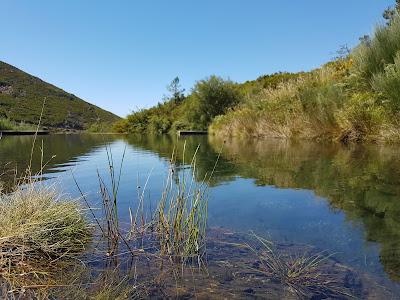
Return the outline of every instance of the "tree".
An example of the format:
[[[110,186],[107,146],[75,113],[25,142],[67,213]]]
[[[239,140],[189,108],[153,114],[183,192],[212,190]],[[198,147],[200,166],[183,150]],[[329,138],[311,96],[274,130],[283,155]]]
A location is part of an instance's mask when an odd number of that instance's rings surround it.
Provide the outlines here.
[[[171,97],[168,98],[174,101],[174,102],[179,103],[183,101],[184,97],[184,93],[185,89],[182,89],[180,84],[180,80],[179,77],[175,77],[167,87],[167,90],[171,93]]]
[[[229,80],[225,80],[220,77],[214,76],[198,81],[193,89],[192,95],[194,98],[194,102],[197,107],[192,108],[196,110],[197,120],[204,127],[208,126],[215,116],[224,114],[227,110],[240,102],[241,95],[233,82]]]
[[[387,24],[390,24],[394,17],[397,13],[400,13],[400,0],[396,0],[396,4],[395,4],[394,8],[390,7],[385,10],[383,14],[383,18],[387,21]]]

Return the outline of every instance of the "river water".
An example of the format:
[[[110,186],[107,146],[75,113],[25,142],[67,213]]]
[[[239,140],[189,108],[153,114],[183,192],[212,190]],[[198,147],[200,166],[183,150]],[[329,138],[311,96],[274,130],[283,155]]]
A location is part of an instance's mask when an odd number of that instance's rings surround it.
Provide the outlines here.
[[[215,168],[213,175],[209,182],[208,228],[229,235],[247,236],[254,233],[278,244],[296,248],[307,247],[316,251],[325,251],[331,254],[334,261],[349,268],[356,274],[361,274],[354,284],[363,286],[358,296],[362,298],[380,298],[386,290],[385,297],[397,299],[400,279],[400,152],[398,146],[320,144],[308,141],[294,142],[279,140],[223,140],[210,136],[192,136],[181,138],[173,136],[153,136],[89,135],[54,135],[39,137],[36,143],[37,147],[43,146],[43,162],[47,163],[42,177],[50,183],[56,183],[61,191],[77,198],[79,193],[72,176],[74,175],[81,189],[95,208],[99,203],[97,171],[106,178],[108,169],[106,147],[110,149],[117,168],[125,151],[118,197],[118,209],[122,222],[129,222],[129,208],[136,208],[138,201],[138,187],[142,189],[148,179],[145,193],[146,207],[153,209],[161,196],[173,151],[177,153],[175,165],[178,172],[190,171],[190,159],[200,144],[196,157],[196,180],[200,181]],[[19,171],[26,168],[31,151],[32,137],[10,137],[0,139],[0,165],[5,171],[2,177],[5,187],[13,178],[9,171],[17,167]],[[239,298],[260,296],[257,290],[250,285],[241,287],[233,293]],[[33,160],[33,169],[38,171],[40,164],[40,151],[36,151]],[[229,292],[230,285],[218,282]],[[183,147],[185,151],[186,162],[183,159]],[[362,278],[369,278],[364,283]]]

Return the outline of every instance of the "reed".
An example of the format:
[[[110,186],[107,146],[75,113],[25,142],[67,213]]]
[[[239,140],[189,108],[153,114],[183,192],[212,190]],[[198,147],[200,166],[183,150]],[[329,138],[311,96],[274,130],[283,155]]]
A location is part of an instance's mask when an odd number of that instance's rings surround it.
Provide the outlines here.
[[[171,166],[166,181],[164,190],[156,212],[155,222],[156,234],[160,248],[160,255],[168,257],[171,261],[180,263],[183,265],[194,262],[200,267],[205,263],[205,255],[206,245],[205,241],[206,235],[207,213],[208,200],[207,193],[207,187],[204,182],[197,183],[195,179],[196,165],[196,157],[197,149],[190,163],[191,171],[178,173],[173,165],[176,158],[174,153],[171,160]],[[183,165],[185,165],[185,159],[184,154],[186,145],[184,145],[183,156]]]

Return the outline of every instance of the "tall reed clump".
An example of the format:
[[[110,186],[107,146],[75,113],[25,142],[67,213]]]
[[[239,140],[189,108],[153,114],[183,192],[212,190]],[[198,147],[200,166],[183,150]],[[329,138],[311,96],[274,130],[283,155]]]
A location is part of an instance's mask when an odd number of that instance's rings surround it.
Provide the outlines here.
[[[91,226],[85,218],[83,210],[76,200],[64,200],[54,187],[50,187],[39,184],[30,183],[16,187],[14,191],[8,194],[0,194],[0,275],[7,278],[13,275],[31,275],[47,273],[50,266],[61,260],[64,261],[73,259],[84,250],[91,237]]]
[[[110,181],[110,186],[107,185],[105,181],[101,176],[99,172],[97,174],[98,176],[100,192],[102,200],[104,217],[106,224],[104,229],[100,224],[96,217],[95,217],[102,231],[102,233],[106,235],[108,243],[109,251],[114,252],[117,248],[119,239],[122,238],[120,233],[118,211],[118,193],[122,170],[123,162],[125,157],[126,149],[125,147],[120,164],[118,173],[116,173],[115,163],[114,161],[112,152],[110,147],[106,145],[106,150],[108,166],[108,173]]]
[[[197,183],[195,179],[196,165],[196,157],[197,149],[190,163],[191,169],[187,174],[184,170],[181,174],[175,170],[172,163],[168,174],[164,190],[155,216],[156,232],[160,247],[160,255],[168,257],[171,261],[183,264],[196,262],[200,268],[204,263],[206,246],[205,240],[206,236],[207,212],[208,201],[207,194],[207,188],[204,182]],[[183,167],[185,164],[184,153],[183,155]],[[173,153],[172,162],[175,158]]]

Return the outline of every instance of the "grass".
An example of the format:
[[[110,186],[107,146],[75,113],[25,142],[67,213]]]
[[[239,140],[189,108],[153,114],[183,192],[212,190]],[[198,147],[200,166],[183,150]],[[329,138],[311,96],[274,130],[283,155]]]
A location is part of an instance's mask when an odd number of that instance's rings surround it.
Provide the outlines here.
[[[62,262],[72,261],[86,249],[86,245],[91,239],[91,225],[87,222],[83,209],[76,200],[66,200],[58,193],[54,187],[47,187],[41,184],[35,184],[33,182],[16,187],[12,193],[0,195],[0,276],[9,283],[11,287],[17,286],[26,280],[43,276],[48,276],[58,268]]]
[[[288,287],[289,291],[301,298],[309,299],[310,295],[319,295],[323,297],[329,297],[343,295],[351,297],[346,291],[344,287],[341,287],[339,282],[335,281],[334,277],[329,275],[326,269],[324,271],[323,264],[331,257],[324,252],[311,255],[306,253],[296,256],[292,256],[284,255],[274,248],[274,244],[271,242],[254,234],[255,239],[258,243],[257,247],[248,245],[249,248],[255,252],[260,262],[260,267],[255,270],[275,279],[282,284]]]
[[[207,212],[208,201],[207,200],[207,187],[202,183],[196,183],[195,178],[196,166],[196,157],[197,149],[190,163],[192,171],[189,176],[183,172],[182,174],[176,173],[172,163],[168,175],[163,193],[156,214],[156,234],[159,242],[161,255],[169,257],[172,261],[181,263],[183,265],[189,262],[196,262],[200,268],[204,263],[204,258],[206,246],[205,240],[206,236]],[[183,153],[183,166],[185,163],[185,158]],[[171,160],[174,161],[174,154]],[[185,154],[185,145],[183,152]]]
[[[0,118],[0,130],[31,130],[35,128],[35,126],[29,124],[21,123],[17,123],[5,118]]]
[[[250,95],[242,105],[224,115],[217,117],[209,128],[210,132],[220,136],[233,136],[262,138],[267,137],[290,138],[328,138],[333,136],[338,129],[338,125],[335,119],[335,112],[342,106],[343,98],[342,88],[336,78],[341,75],[336,66],[327,65],[322,68],[288,81],[281,83],[275,87],[262,89],[256,94]]]
[[[155,212],[148,217],[144,207],[146,187],[150,178],[150,173],[142,189],[138,188],[138,202],[135,213],[129,208],[130,220],[130,228],[127,235],[121,232],[125,229],[120,227],[118,213],[118,192],[125,152],[124,152],[118,169],[116,169],[111,149],[107,148],[107,155],[109,180],[105,180],[98,174],[103,211],[102,216],[103,220],[99,219],[93,214],[102,233],[108,242],[108,255],[118,255],[118,247],[120,243],[124,244],[133,255],[145,252],[143,242],[144,238],[151,242],[150,248],[156,251],[159,258],[165,258],[174,263],[186,264],[190,262],[195,262],[200,266],[204,265],[205,245],[207,213],[207,187],[204,181],[211,178],[212,174],[206,175],[203,182],[197,183],[195,179],[196,169],[196,155],[199,145],[190,162],[190,172],[177,170],[176,153],[172,155],[170,166],[162,195]],[[183,147],[183,165],[186,165],[184,156],[186,143]],[[153,241],[159,246],[154,247]]]

